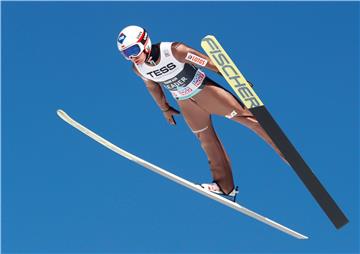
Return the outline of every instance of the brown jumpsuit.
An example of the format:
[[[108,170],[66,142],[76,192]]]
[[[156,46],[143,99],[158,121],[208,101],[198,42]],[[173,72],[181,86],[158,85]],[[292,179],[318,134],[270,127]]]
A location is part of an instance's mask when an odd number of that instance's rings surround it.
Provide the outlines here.
[[[193,132],[198,138],[204,151],[207,155],[213,179],[217,183],[224,193],[228,193],[232,191],[234,187],[233,176],[232,174],[230,160],[226,152],[213,127],[211,117],[212,114],[224,116],[249,128],[265,140],[268,144],[272,146],[279,155],[283,157],[281,153],[270,138],[259,124],[250,111],[243,107],[234,96],[211,80],[207,78],[207,83],[201,92],[189,99],[177,101],[184,117],[187,123]]]
[[[271,139],[266,133],[255,118],[250,111],[243,107],[239,101],[229,92],[208,78],[203,81],[204,86],[200,92],[188,99],[180,100],[176,100],[187,123],[193,132],[198,138],[208,158],[213,179],[225,194],[230,193],[234,188],[233,176],[232,174],[230,160],[214,130],[211,119],[212,114],[223,116],[242,124],[252,130],[261,137],[286,161]],[[141,75],[133,65],[134,72],[143,79],[149,91],[160,108],[164,111],[164,115],[171,124],[174,124],[173,115],[179,112],[169,106],[167,102],[161,87],[157,84]],[[185,57],[188,52],[194,53],[207,61],[206,68],[217,71],[217,69],[208,57],[197,51],[180,43],[174,43],[172,46],[172,53],[177,60],[181,62],[186,62]],[[142,57],[144,62],[145,54],[133,60],[134,64]]]

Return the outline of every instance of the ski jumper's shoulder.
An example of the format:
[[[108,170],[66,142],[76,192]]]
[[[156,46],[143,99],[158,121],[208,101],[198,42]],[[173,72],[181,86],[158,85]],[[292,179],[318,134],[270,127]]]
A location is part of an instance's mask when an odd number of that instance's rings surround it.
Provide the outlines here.
[[[188,48],[184,43],[180,42],[173,42],[171,45],[171,50],[172,54],[177,61],[184,63],[185,61],[186,54],[188,53]]]

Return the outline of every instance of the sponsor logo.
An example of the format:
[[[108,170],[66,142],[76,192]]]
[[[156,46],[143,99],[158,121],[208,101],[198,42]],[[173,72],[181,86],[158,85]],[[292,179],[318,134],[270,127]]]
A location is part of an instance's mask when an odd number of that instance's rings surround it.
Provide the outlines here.
[[[191,53],[187,53],[186,57],[184,58],[187,60],[200,66],[206,66],[207,62],[207,60],[201,57]]]
[[[139,32],[138,36],[135,38],[139,39],[141,36],[143,32],[141,32],[143,31]]]
[[[174,63],[170,63],[158,69],[147,73],[146,74],[151,76],[152,77],[157,77],[167,73],[172,70],[176,68],[176,65]]]
[[[122,44],[126,37],[126,35],[122,33],[121,33],[118,38],[118,42],[121,44]]]
[[[182,87],[179,89],[171,92],[175,98],[179,98],[183,97],[188,96],[195,92],[202,83],[206,76],[205,73],[204,73],[199,70],[198,70],[195,75],[194,77],[188,85],[185,86],[187,87]],[[182,81],[184,79],[182,78],[178,81]],[[186,79],[185,80],[186,82]]]
[[[198,70],[195,75],[191,83],[192,84],[196,87],[199,87],[202,83],[205,77],[206,77],[205,73],[204,73],[199,70]]]
[[[186,87],[182,89],[176,92],[178,92],[178,95],[183,96],[189,95],[192,91],[193,93],[193,89],[190,87]]]
[[[245,79],[238,70],[234,64],[216,40],[210,37],[206,37],[202,42],[207,43],[211,50],[205,50],[213,60],[214,59],[220,71],[224,76],[231,86],[235,91],[247,108],[253,108],[264,105],[261,101],[257,96],[253,90],[247,83]]]
[[[177,78],[173,79],[163,82],[164,85],[167,89],[172,90],[177,90],[179,86],[180,87],[186,85],[186,81],[189,80],[185,77],[181,77],[180,79]]]
[[[187,84],[188,78],[184,76],[180,78],[179,79],[176,75],[175,77],[165,81],[162,83],[167,89],[172,90],[176,90],[180,87],[182,86],[186,86]]]
[[[177,81],[178,79],[179,78],[175,76],[175,77],[170,79],[163,82],[163,84],[167,85]]]

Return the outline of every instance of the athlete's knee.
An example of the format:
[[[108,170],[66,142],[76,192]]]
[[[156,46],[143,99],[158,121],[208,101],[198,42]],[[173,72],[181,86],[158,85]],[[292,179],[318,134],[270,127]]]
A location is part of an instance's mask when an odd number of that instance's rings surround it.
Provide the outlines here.
[[[208,135],[206,133],[208,132],[209,128],[207,125],[206,127],[196,130],[192,130],[192,131],[197,137],[197,138],[201,140],[202,139]]]
[[[231,119],[238,115],[238,112],[235,110],[231,111],[229,114],[225,115],[226,118]]]
[[[255,119],[253,115],[249,110],[237,107],[234,107],[233,109],[226,114],[225,113],[225,117],[229,119],[236,120],[238,118],[253,118]]]
[[[252,116],[248,117],[245,117],[246,121],[246,125],[251,128],[259,128],[261,127],[259,122]]]
[[[256,129],[261,127],[259,123],[255,118],[254,116],[235,116],[235,117],[231,119],[239,123],[240,123],[245,126],[252,129]]]
[[[214,131],[211,127],[207,127],[205,128],[204,128],[200,131],[194,132],[200,143],[202,148],[206,150],[207,150],[215,146],[219,146],[218,142],[219,142],[215,132]]]

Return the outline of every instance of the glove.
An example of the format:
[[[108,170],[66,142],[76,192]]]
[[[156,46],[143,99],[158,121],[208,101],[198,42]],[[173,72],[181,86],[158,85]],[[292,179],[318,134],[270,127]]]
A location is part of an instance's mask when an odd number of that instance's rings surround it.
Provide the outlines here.
[[[163,114],[165,118],[168,122],[168,123],[172,125],[176,125],[176,123],[173,116],[176,115],[180,114],[180,112],[179,111],[175,109],[170,106],[169,107],[167,110],[163,110]]]

